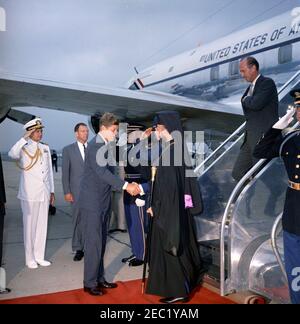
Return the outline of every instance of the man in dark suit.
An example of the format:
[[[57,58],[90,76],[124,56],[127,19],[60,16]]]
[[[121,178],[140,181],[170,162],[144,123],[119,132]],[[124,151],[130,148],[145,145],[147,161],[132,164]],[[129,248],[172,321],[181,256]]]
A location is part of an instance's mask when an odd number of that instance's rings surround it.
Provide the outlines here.
[[[86,124],[80,123],[75,126],[74,130],[77,141],[63,149],[62,158],[62,180],[65,200],[72,204],[73,227],[72,246],[72,250],[76,252],[73,261],[79,261],[84,257],[83,224],[79,212],[79,204],[78,204],[80,189],[80,183],[83,175],[84,167],[85,154],[89,134],[89,130]]]
[[[55,170],[56,174],[58,171],[58,158],[56,150],[52,150],[51,158],[52,160],[52,165]]]
[[[142,192],[136,183],[129,184],[113,174],[113,168],[109,162],[111,159],[110,142],[114,142],[118,131],[118,121],[114,115],[110,113],[105,113],[100,120],[100,131],[96,136],[89,144],[86,153],[83,178],[81,182],[79,203],[81,216],[84,221],[84,290],[92,295],[99,296],[103,294],[102,288],[116,288],[117,284],[106,282],[104,275],[104,267],[103,260],[105,252],[108,226],[107,223],[109,217],[111,202],[111,195],[112,189],[119,191],[125,190],[132,195],[137,195]]]
[[[5,210],[6,196],[5,192],[4,179],[2,165],[1,154],[0,156],[0,268],[2,263],[2,258],[3,240],[3,236],[4,222]]]
[[[240,66],[240,73],[245,80],[251,83],[242,97],[242,105],[246,122],[246,128],[244,142],[241,148],[240,153],[235,164],[232,174],[233,178],[237,181],[241,180],[246,173],[259,161],[253,157],[253,153],[255,146],[261,137],[278,119],[278,94],[276,86],[273,80],[265,77],[260,74],[258,61],[254,57],[249,57],[241,61]]]

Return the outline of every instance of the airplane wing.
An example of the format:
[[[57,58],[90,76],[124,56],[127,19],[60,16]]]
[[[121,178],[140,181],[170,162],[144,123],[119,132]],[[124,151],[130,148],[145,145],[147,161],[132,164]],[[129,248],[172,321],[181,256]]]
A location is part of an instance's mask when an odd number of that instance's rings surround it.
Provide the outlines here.
[[[91,116],[98,113],[109,112],[115,113],[120,119],[125,121],[143,122],[151,120],[154,114],[159,111],[166,110],[175,110],[180,112],[181,116],[185,119],[195,119],[199,120],[199,130],[208,128],[212,128],[221,131],[233,129],[240,125],[243,119],[241,110],[227,105],[190,99],[185,97],[168,94],[160,92],[146,91],[148,90],[134,91],[123,88],[108,88],[91,85],[74,84],[57,81],[52,81],[8,74],[0,71],[0,111],[6,109],[7,113],[10,108],[24,106],[33,106],[88,115]],[[11,118],[18,121],[16,117]]]

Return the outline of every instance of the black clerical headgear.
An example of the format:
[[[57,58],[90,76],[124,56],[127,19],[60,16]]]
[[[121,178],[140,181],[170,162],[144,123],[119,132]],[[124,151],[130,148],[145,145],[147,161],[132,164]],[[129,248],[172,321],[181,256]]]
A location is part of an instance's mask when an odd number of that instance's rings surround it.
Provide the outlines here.
[[[158,113],[155,117],[153,122],[153,126],[155,127],[159,124],[164,125],[170,134],[171,132],[178,131],[182,133],[183,133],[183,130],[181,122],[179,113],[175,111],[163,111]]]
[[[298,106],[296,107],[299,108],[300,102],[300,89],[295,89],[291,91],[290,94],[294,99],[294,103]]]

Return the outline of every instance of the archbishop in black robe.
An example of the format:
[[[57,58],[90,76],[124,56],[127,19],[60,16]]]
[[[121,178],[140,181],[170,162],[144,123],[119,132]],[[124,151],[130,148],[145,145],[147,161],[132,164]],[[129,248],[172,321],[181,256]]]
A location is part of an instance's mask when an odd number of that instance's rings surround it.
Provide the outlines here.
[[[170,166],[163,166],[161,163],[167,150],[162,150],[156,176],[154,185],[152,202],[153,220],[150,243],[150,251],[149,274],[146,291],[149,294],[165,297],[161,302],[167,302],[186,301],[188,296],[195,287],[199,284],[201,279],[202,269],[196,238],[194,222],[192,214],[193,211],[197,213],[201,210],[201,204],[199,188],[195,178],[186,178],[185,173],[186,169],[185,166],[175,166],[174,159],[174,140],[171,139],[167,144],[170,154]],[[168,132],[179,131],[183,135],[179,114],[175,112],[163,112],[158,114],[156,122],[158,125],[164,125]],[[190,194],[193,198],[194,209],[185,209],[185,195]]]

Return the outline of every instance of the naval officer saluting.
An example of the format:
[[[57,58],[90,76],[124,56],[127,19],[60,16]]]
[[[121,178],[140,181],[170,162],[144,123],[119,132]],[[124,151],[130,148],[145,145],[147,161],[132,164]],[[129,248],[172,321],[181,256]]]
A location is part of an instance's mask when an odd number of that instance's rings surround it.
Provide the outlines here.
[[[46,242],[49,204],[54,204],[54,186],[51,156],[50,150],[48,146],[40,142],[43,135],[43,127],[41,119],[37,118],[24,125],[25,134],[12,148],[9,152],[9,156],[13,159],[17,160],[17,164],[21,171],[18,199],[20,199],[23,216],[23,224],[26,264],[29,269],[38,269],[38,265],[43,266],[48,266],[52,264],[44,259]]]

